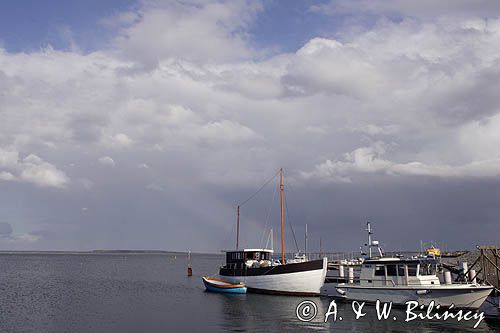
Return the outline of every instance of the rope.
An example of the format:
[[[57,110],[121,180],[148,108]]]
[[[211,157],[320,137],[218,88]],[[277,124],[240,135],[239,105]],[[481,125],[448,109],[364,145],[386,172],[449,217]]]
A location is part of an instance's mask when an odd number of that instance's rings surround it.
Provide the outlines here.
[[[258,190],[245,200],[239,204],[240,207],[247,203],[249,201],[254,197],[271,181],[276,177],[279,172],[279,171],[276,173],[261,186]]]
[[[277,190],[278,187],[275,187],[275,189],[273,193],[272,201],[268,209],[268,210],[265,222],[265,226],[263,230],[259,246],[262,246],[264,237],[268,224],[272,208],[274,203]],[[266,247],[267,249],[267,245],[266,243]],[[269,236],[268,239],[269,241]]]
[[[285,203],[286,213],[288,217],[289,222],[288,223],[292,232],[293,237],[297,251],[298,253],[299,251],[298,244],[296,238],[293,227],[291,222],[291,218],[289,213],[288,208],[286,197],[286,195],[284,199]]]

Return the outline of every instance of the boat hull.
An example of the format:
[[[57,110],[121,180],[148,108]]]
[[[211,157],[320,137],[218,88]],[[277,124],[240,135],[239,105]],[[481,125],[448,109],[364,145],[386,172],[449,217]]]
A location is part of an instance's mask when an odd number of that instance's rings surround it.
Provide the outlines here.
[[[209,285],[205,285],[206,290],[212,292],[222,293],[237,294],[246,294],[248,288],[244,287],[235,288],[225,289]]]
[[[429,305],[433,300],[435,305],[439,305],[444,308],[448,308],[452,306],[457,309],[478,309],[483,303],[491,292],[492,287],[488,286],[462,285],[421,286],[415,287],[367,287],[345,284],[332,285],[326,293],[330,296],[335,296],[343,299],[347,301],[359,301],[371,303],[379,301],[385,303],[391,302],[395,305],[404,305],[410,301],[417,301],[421,305]],[[325,290],[324,286],[323,295]]]
[[[238,282],[239,283],[231,284],[228,280],[228,282],[217,279],[203,277],[202,279],[204,283],[206,290],[212,292],[224,293],[235,294],[246,294],[247,290],[246,286],[245,286]]]
[[[316,296],[320,294],[320,290],[324,283],[327,267],[327,261],[325,257],[323,260],[319,260],[300,263],[294,263],[263,268],[239,270],[233,270],[221,269],[220,276],[225,280],[235,283],[242,280],[247,287],[249,292],[288,295],[307,295]]]

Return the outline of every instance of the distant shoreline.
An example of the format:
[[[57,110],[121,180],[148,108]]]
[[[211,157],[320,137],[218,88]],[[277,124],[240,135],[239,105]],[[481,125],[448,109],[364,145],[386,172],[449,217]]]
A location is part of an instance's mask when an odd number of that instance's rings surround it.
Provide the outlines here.
[[[188,252],[175,251],[153,250],[101,250],[81,251],[49,250],[45,251],[17,250],[0,250],[0,255],[13,254],[44,254],[51,255],[49,254],[58,255],[64,254],[75,255],[84,255],[117,254],[117,255],[124,254],[136,255],[147,254],[170,255],[187,255]],[[215,255],[219,253],[213,253],[191,252],[191,254]]]
[[[173,256],[180,255],[188,255],[187,251],[148,250],[126,250],[120,249],[106,250],[99,249],[95,250],[84,251],[64,250],[0,250],[0,255],[28,255],[26,254],[35,255],[115,255],[169,255]],[[322,252],[322,256],[332,257],[339,260],[342,259],[352,259],[356,258],[353,252]],[[445,253],[442,258],[450,257],[449,258],[459,257],[463,255],[475,251],[467,250],[460,251],[456,251]],[[394,252],[390,251],[385,253],[387,256],[402,255],[412,256],[418,254],[418,251],[402,251]],[[191,252],[192,255],[223,255],[222,253],[206,252]],[[313,258],[321,255],[315,252],[309,253]],[[294,253],[286,253],[287,256],[293,256]]]

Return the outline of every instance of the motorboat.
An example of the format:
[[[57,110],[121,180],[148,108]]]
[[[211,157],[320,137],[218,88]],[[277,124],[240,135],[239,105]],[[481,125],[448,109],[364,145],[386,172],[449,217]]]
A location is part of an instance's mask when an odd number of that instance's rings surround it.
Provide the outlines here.
[[[493,286],[483,285],[473,282],[452,283],[450,272],[443,272],[446,277],[444,284],[441,283],[438,275],[439,261],[435,256],[418,256],[410,258],[399,258],[385,257],[377,242],[371,240],[371,228],[368,222],[367,227],[369,234],[368,238],[369,256],[362,262],[359,280],[349,275],[346,282],[330,285],[326,284],[322,291],[323,295],[336,297],[349,301],[359,301],[371,303],[382,302],[387,303],[391,302],[395,305],[404,305],[411,301],[418,301],[420,305],[429,305],[433,300],[435,305],[439,305],[443,308],[468,309],[478,309],[493,290]],[[371,246],[378,247],[378,255],[372,256]]]

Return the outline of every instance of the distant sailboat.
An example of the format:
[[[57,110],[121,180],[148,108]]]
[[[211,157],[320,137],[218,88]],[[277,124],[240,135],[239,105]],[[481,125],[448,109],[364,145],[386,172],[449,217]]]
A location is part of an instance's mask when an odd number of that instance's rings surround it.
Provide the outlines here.
[[[298,262],[286,261],[285,256],[284,225],[284,182],[283,171],[281,168],[279,174],[280,197],[281,229],[281,262],[272,260],[273,249],[239,249],[239,225],[240,221],[239,217],[240,207],[237,208],[237,223],[236,250],[226,251],[226,264],[220,268],[219,275],[226,281],[237,283],[243,282],[249,292],[295,295],[319,295],[325,279],[327,268],[327,258],[319,260]]]

